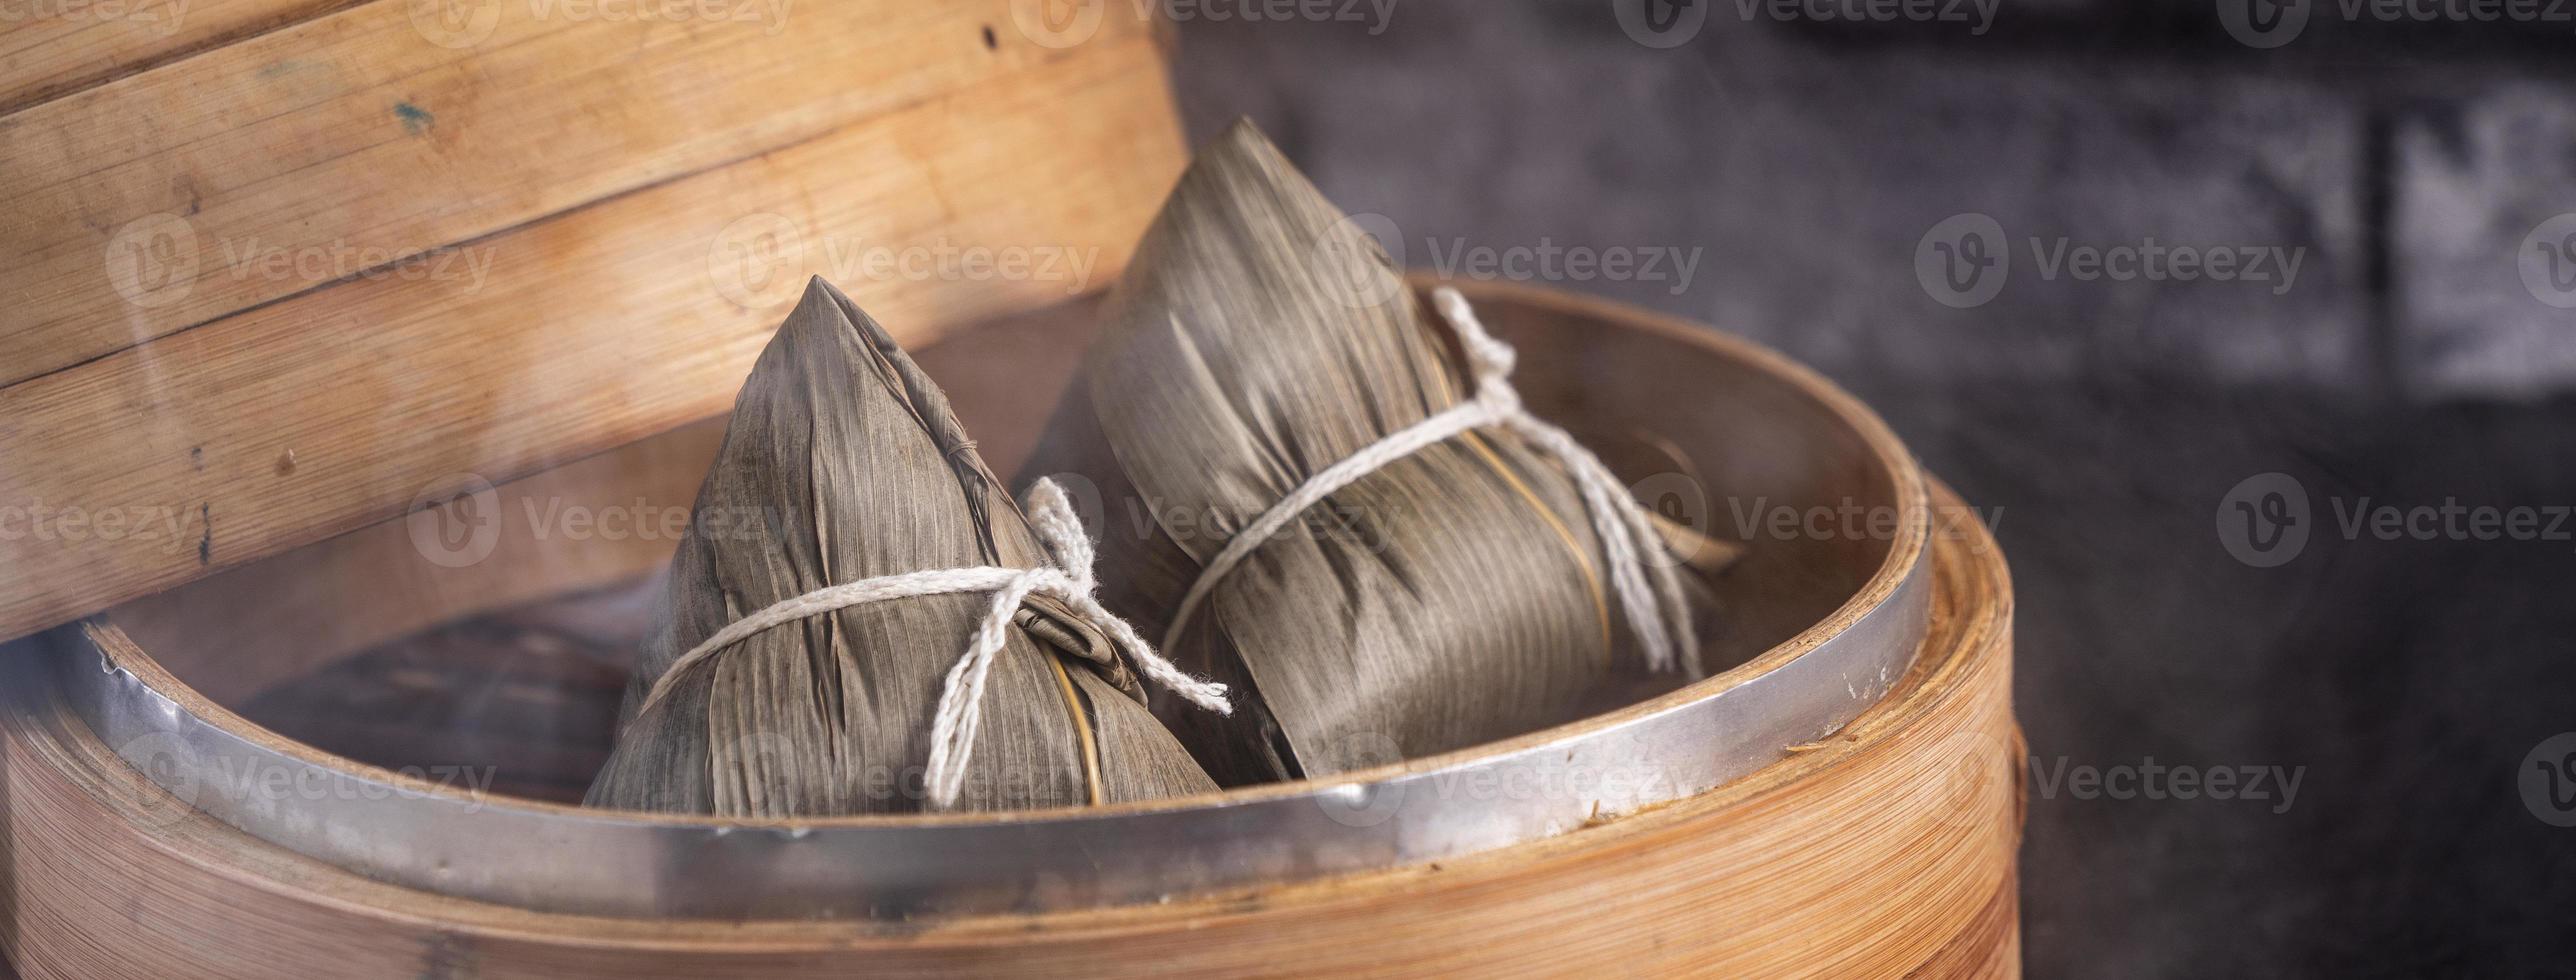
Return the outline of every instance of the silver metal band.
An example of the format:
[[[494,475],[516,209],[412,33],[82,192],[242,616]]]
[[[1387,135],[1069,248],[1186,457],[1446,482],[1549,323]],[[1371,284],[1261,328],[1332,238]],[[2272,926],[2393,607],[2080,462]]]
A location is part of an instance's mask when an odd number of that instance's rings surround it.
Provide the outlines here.
[[[740,919],[880,919],[1073,909],[1152,902],[1166,897],[1441,861],[1554,836],[1601,818],[1699,793],[1778,761],[1789,747],[1834,732],[1879,699],[1904,673],[1927,633],[1932,580],[1924,522],[1911,523],[1890,544],[1896,587],[1813,647],[1759,673],[1749,664],[1657,702],[1505,743],[1329,780],[1233,791],[1218,799],[1038,813],[831,819],[795,826],[574,808],[506,797],[477,797],[295,746],[283,750],[226,730],[247,721],[204,718],[95,649],[57,664],[64,697],[103,741],[181,800],[259,839],[373,878],[426,891],[540,911],[623,916]]]

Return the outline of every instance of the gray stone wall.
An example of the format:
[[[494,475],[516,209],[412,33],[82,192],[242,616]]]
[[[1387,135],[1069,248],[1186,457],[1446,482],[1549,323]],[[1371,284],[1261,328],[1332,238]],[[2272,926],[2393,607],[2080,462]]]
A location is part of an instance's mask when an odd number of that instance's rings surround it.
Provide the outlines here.
[[[2370,400],[2539,399],[2576,380],[2576,288],[2576,258],[2554,259],[2529,237],[2547,219],[2576,210],[2576,119],[2567,100],[2576,26],[2389,22],[2312,0],[2303,26],[2274,49],[2239,42],[2218,4],[2015,3],[1931,0],[1925,8],[1966,20],[1883,23],[1817,19],[1753,0],[1697,0],[1707,17],[1673,47],[1651,48],[1621,28],[1608,2],[1472,3],[1399,0],[1350,21],[1184,20],[1179,84],[1194,132],[1245,114],[1269,127],[1349,209],[1393,218],[1416,265],[1435,265],[1450,246],[1703,249],[1689,282],[1556,278],[1751,334],[1830,370],[1859,375],[2063,377],[2169,371],[2205,379],[2322,387]],[[1938,301],[1913,271],[1925,234],[1955,214],[1986,214],[2007,248],[2002,287],[1965,309]],[[2140,254],[2137,268],[2087,269],[2086,249]],[[2548,280],[2549,262],[2564,265],[2566,290]]]

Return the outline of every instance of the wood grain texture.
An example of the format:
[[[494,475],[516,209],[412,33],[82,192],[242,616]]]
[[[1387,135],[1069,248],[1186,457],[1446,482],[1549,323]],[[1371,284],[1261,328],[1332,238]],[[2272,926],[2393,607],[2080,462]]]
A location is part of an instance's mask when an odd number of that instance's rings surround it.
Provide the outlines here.
[[[1142,38],[1096,46],[752,160],[630,194],[488,239],[489,281],[359,279],[274,304],[0,390],[0,509],[0,520],[67,505],[119,514],[119,533],[17,534],[0,543],[0,637],[14,636],[456,495],[470,474],[495,484],[721,412],[808,274],[829,274],[914,343],[980,317],[1060,302],[1118,268],[1182,159],[1155,41]]]
[[[752,977],[862,970],[876,976],[1378,975],[1543,976],[1614,969],[1636,975],[1780,977],[2017,976],[2019,963],[2014,857],[2019,835],[2018,737],[2010,716],[2009,588],[1991,539],[1972,523],[1937,542],[1934,632],[1916,666],[1882,704],[1827,742],[1713,792],[1536,844],[1440,865],[1119,911],[894,926],[637,921],[533,914],[387,887],[256,842],[181,809],[57,712],[25,704],[7,715],[5,762],[12,854],[8,941],[31,977],[206,976]]]
[[[54,5],[27,9],[46,13],[0,21],[0,115],[145,70],[246,37],[354,5],[358,0],[148,0],[127,4]]]
[[[667,565],[703,473],[722,436],[722,422],[711,419],[497,486],[487,496],[447,498],[405,515],[114,607],[108,614],[176,676],[216,701],[239,705],[281,681],[437,624],[548,596],[631,580]],[[472,525],[491,521],[490,549],[468,562],[434,562],[415,536],[437,535],[449,522]]]
[[[1010,16],[1007,2],[717,0],[697,5],[592,5],[574,0],[376,0],[0,118],[0,159],[8,159],[12,192],[0,214],[0,295],[12,296],[11,327],[0,331],[0,385],[21,381],[353,276],[476,278],[489,251],[455,246],[614,195],[766,154],[926,100],[1145,33],[1133,18],[1110,18],[1096,44],[1060,51],[984,33]],[[674,20],[614,13],[638,10],[708,11],[722,16]],[[433,12],[452,9],[467,15],[451,24]]]

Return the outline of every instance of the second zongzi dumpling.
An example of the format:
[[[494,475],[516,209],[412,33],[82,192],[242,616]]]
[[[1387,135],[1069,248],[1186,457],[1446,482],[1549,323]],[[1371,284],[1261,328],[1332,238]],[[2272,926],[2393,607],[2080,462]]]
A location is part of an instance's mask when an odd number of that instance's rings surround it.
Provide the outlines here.
[[[1238,124],[1198,155],[1149,229],[1102,315],[1103,327],[1027,474],[1074,473],[1099,485],[1109,517],[1102,553],[1109,606],[1156,638],[1171,632],[1167,656],[1232,688],[1239,709],[1228,717],[1176,711],[1164,715],[1221,784],[1321,776],[1510,736],[1579,717],[1612,685],[1630,690],[1648,665],[1641,634],[1688,636],[1690,614],[1667,586],[1649,616],[1634,610],[1636,551],[1636,514],[1610,515],[1628,561],[1614,562],[1569,458],[1508,426],[1474,427],[1389,457],[1305,507],[1226,570],[1208,568],[1240,532],[1363,451],[1479,397],[1481,378],[1508,372],[1509,350],[1477,333],[1468,339],[1482,366],[1469,369],[1387,260],[1249,124]],[[1188,607],[1194,584],[1214,574],[1199,603]]]

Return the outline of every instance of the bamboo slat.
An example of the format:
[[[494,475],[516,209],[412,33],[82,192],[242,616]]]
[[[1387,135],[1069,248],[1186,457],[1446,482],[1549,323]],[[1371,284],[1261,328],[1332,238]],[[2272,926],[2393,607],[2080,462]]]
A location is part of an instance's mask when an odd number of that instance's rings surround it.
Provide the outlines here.
[[[229,0],[213,4],[182,0],[138,0],[134,3],[59,5],[28,9],[31,15],[0,21],[0,115],[174,61],[187,55],[352,5],[357,0]]]
[[[664,523],[686,514],[723,431],[720,423],[703,422],[498,486],[487,494],[441,501],[428,508],[118,606],[110,614],[177,676],[216,701],[239,704],[285,678],[299,676],[352,654],[447,621],[552,595],[620,582],[650,573],[668,561],[675,541]],[[415,535],[440,533],[444,527],[488,527],[491,547],[470,563],[444,564],[425,559]],[[612,522],[604,532],[592,525],[602,514]],[[578,512],[582,531],[567,525]]]
[[[240,704],[288,678],[443,622],[645,575],[667,563],[675,544],[665,525],[690,509],[724,430],[724,420],[711,418],[497,486],[484,500],[454,499],[116,606],[106,613],[173,674],[221,704]],[[959,412],[997,466],[1016,467],[1029,454],[1036,431],[1023,420],[1042,417],[1074,366],[1071,359],[1026,356],[1032,343],[1070,351],[1091,322],[1096,295],[980,323],[922,351],[920,362],[937,377],[952,379]],[[467,565],[426,561],[414,538],[446,521],[492,521],[490,551]],[[578,533],[567,524],[574,511],[613,521],[606,530]],[[654,533],[618,533],[638,523],[638,507]],[[1015,367],[1009,371],[975,370],[1007,357]],[[461,513],[459,504],[490,508],[488,513]]]
[[[487,239],[489,281],[358,279],[295,297],[0,390],[0,507],[81,508],[120,514],[117,533],[0,536],[0,637],[15,636],[400,513],[414,501],[455,495],[468,473],[495,484],[722,412],[806,274],[827,273],[910,344],[984,316],[1060,301],[1115,271],[1182,161],[1157,45],[1140,38],[1098,45],[751,160],[635,192]],[[936,248],[1011,251],[1033,260],[1020,273],[934,262]],[[923,256],[912,268],[868,261],[885,254]]]
[[[457,25],[416,14],[446,6],[413,0],[376,0],[0,118],[0,159],[8,160],[13,193],[0,215],[0,292],[13,298],[12,326],[0,332],[0,386],[24,380],[353,275],[474,275],[478,251],[443,249],[593,201],[761,155],[1048,60],[1087,54],[999,40],[1008,2],[923,3],[901,0],[718,3],[663,7],[544,2],[468,2]],[[676,21],[609,14],[628,9],[704,10],[729,15]],[[1100,44],[1145,33],[1132,18],[1112,18]],[[994,142],[997,152],[1036,157],[1041,143]]]

